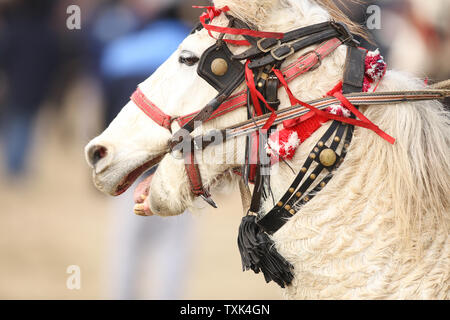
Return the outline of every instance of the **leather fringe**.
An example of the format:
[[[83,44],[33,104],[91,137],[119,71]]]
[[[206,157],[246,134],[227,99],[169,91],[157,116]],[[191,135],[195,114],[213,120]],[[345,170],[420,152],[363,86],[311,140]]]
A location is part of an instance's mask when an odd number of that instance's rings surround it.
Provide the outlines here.
[[[291,283],[294,277],[293,272],[294,267],[279,254],[275,248],[274,243],[256,222],[256,216],[248,215],[242,219],[239,229],[238,240],[238,245],[241,256],[244,271],[252,269],[256,273],[263,272],[266,283],[273,281],[283,288]]]

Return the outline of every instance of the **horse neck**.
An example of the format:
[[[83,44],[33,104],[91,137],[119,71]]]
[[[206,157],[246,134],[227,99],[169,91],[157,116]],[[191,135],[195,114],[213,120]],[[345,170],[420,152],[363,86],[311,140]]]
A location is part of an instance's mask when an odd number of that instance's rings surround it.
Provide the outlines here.
[[[365,108],[360,109],[374,122],[398,139],[393,147],[366,129],[357,128],[347,157],[328,185],[298,212],[273,238],[281,254],[295,265],[296,284],[287,290],[288,296],[316,298],[401,298],[414,296],[420,298],[430,297],[442,294],[438,289],[430,291],[427,287],[436,282],[431,277],[449,277],[449,269],[444,263],[437,265],[436,261],[445,260],[450,254],[449,229],[449,203],[446,194],[449,190],[450,172],[449,164],[444,155],[449,147],[449,129],[442,114],[442,106],[437,101],[418,104],[406,104]],[[417,81],[391,71],[380,86],[380,91],[421,88]],[[277,200],[286,190],[288,181],[292,181],[294,175],[286,165],[280,164],[280,171],[271,178],[271,186]],[[310,151],[328,126],[327,124],[301,145],[291,163],[297,173]],[[272,202],[269,198],[264,207],[269,208]]]

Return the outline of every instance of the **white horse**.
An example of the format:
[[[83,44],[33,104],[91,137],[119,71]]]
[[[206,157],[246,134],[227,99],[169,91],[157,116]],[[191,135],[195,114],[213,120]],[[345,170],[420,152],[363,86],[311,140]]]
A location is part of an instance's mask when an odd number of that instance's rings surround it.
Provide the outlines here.
[[[449,221],[450,217],[450,137],[449,116],[438,101],[429,101],[385,106],[361,107],[361,112],[397,140],[392,146],[369,130],[357,127],[346,159],[336,172],[331,182],[283,226],[272,238],[278,251],[294,266],[294,280],[284,291],[287,298],[318,299],[449,299],[450,261]],[[127,180],[132,180],[165,153],[171,135],[170,131],[158,125],[141,111],[133,102],[129,102],[106,130],[86,146],[86,156],[94,172],[94,182],[101,191],[113,195],[118,193],[118,186],[128,185]],[[168,115],[177,116],[197,111],[218,94],[209,84],[197,75],[195,63],[205,50],[215,42],[204,29],[187,37],[176,52],[148,79],[139,86],[143,93]],[[297,28],[343,17],[328,0],[214,0],[215,7],[229,6],[231,14],[259,30],[286,32]],[[150,185],[151,192],[145,200],[153,213],[163,216],[177,215],[197,205],[189,185],[183,161],[168,153],[162,159]],[[321,67],[294,80],[290,85],[295,95],[305,101],[321,97],[342,79],[347,47],[342,46],[324,60]],[[243,142],[242,138],[227,142],[224,156],[228,161],[212,161],[214,155],[223,151],[222,146],[211,146],[205,149],[199,167],[204,184],[214,192],[215,186],[236,183],[230,170],[241,165],[244,157]],[[424,88],[424,82],[395,71],[388,71],[379,87],[378,91],[413,90]],[[311,150],[329,126],[329,121],[300,146],[290,163],[294,170],[298,171]],[[280,198],[295,175],[286,164],[280,163],[279,171],[271,176],[271,187],[275,198]],[[223,128],[247,119],[246,109],[240,109],[206,123],[199,130],[206,132],[214,128]],[[281,109],[290,106],[285,90],[280,90]],[[214,20],[214,25],[227,26],[228,20],[223,14]],[[312,48],[308,48],[288,59],[288,63]],[[271,198],[263,206],[267,212],[273,205]],[[237,54],[242,48],[229,45],[232,51]],[[172,125],[173,133],[179,128],[175,121]],[[188,63],[180,64],[180,54]]]

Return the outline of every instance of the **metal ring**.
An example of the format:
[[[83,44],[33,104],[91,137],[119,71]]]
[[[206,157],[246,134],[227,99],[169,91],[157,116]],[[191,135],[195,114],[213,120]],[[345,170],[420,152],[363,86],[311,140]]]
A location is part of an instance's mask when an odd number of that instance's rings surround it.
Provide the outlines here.
[[[272,57],[276,60],[281,61],[285,59],[291,55],[295,53],[295,49],[291,46],[289,45],[285,45],[290,48],[290,52],[282,56],[277,56],[275,53],[275,51],[283,47],[279,47],[272,50],[271,53]]]
[[[277,43],[267,48],[263,48],[261,44],[262,42],[262,41],[266,40],[266,38],[262,38],[257,41],[257,47],[261,52],[266,53],[270,51],[276,47],[280,47],[281,45],[281,41],[279,40],[277,40]]]

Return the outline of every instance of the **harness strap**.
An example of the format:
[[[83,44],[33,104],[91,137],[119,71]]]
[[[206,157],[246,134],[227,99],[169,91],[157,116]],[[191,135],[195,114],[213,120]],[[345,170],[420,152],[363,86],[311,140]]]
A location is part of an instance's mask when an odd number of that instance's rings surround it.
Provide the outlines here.
[[[316,148],[310,155],[303,165],[299,173],[289,187],[287,192],[283,195],[274,208],[258,221],[258,223],[267,233],[272,234],[281,228],[287,221],[286,219],[291,217],[295,212],[290,211],[294,209],[290,205],[286,206],[289,199],[294,196],[298,198],[302,197],[304,192],[296,191],[301,182],[307,173],[307,169],[314,163],[314,159],[318,158],[321,150]],[[319,143],[328,141],[331,136],[337,129],[340,122],[334,121],[324,135],[320,138]],[[320,144],[323,148],[324,145]],[[284,210],[280,209],[284,208]]]
[[[198,165],[196,162],[195,155],[194,151],[191,152],[185,152],[184,155],[185,168],[188,178],[191,190],[191,191],[196,197],[200,196],[201,197],[212,206],[217,209],[217,206],[212,199],[208,191],[204,188]]]
[[[425,90],[411,91],[380,92],[343,94],[345,98],[354,105],[389,105],[407,102],[413,102],[433,100],[443,100],[450,96],[450,90],[444,89],[423,89]],[[263,115],[220,130],[213,130],[202,136],[196,136],[193,140],[202,140],[209,141],[214,140],[214,136],[221,136],[228,140],[255,132],[262,128],[270,116],[269,114]],[[311,110],[300,105],[294,105],[294,106],[277,111],[277,118],[273,124],[277,125],[287,120],[295,119],[307,115]],[[330,106],[341,103],[336,97],[325,97],[327,98],[317,99],[306,103],[320,110],[324,110]],[[195,145],[195,148],[202,149],[210,145],[216,145],[223,142],[212,141],[210,144]],[[356,119],[347,119],[351,121]]]
[[[282,44],[286,43],[302,38],[306,36],[324,31],[332,27],[331,22],[322,23],[297,29],[296,30],[285,33],[283,39],[266,38],[260,39],[257,43],[257,45],[240,54],[233,56],[234,59],[239,60],[251,59],[257,56],[270,51],[276,47]]]
[[[313,53],[312,51],[299,58],[293,63],[282,70],[287,82],[291,82],[299,76],[309,71],[319,64],[321,60],[333,52],[338,47],[343,43],[339,39],[335,38],[322,43]],[[147,98],[140,88],[138,87],[131,97],[131,99],[142,111],[159,125],[170,130],[172,121],[177,121],[181,128],[190,122],[193,122],[193,118],[198,115],[199,111],[187,115],[176,117],[172,117],[166,114]],[[243,90],[231,96],[220,103],[216,110],[212,112],[209,118],[203,121],[209,121],[247,105],[247,91]],[[217,100],[213,100],[214,104],[219,102]]]
[[[346,93],[357,92],[361,92],[363,87],[364,78],[365,72],[365,61],[367,53],[367,50],[363,50],[358,48],[353,47],[349,47],[347,51],[347,55],[345,64],[344,68],[343,83],[342,91]]]
[[[308,52],[299,58],[293,63],[282,70],[282,72],[287,82],[290,82],[302,74],[320,66],[322,60],[330,54],[340,46],[342,45],[342,41],[337,38],[332,39],[327,41],[318,46],[315,50]]]
[[[353,136],[353,125],[340,122],[335,120],[313,149],[297,176],[287,191],[283,196],[276,206],[260,219],[257,222],[267,233],[272,234],[279,230],[288,220],[288,218],[296,214],[303,205],[308,202],[315,196],[317,192],[324,188],[331,179],[335,170],[342,162],[346,154],[347,149]],[[362,91],[365,68],[364,64],[366,52],[354,47],[348,47],[348,51],[346,67],[362,73],[356,76],[346,71],[345,69],[343,82],[347,84],[351,82],[351,86],[347,86],[345,93],[358,91]],[[307,194],[307,190],[317,182],[317,178],[325,169],[330,173],[312,188],[314,189]],[[341,155],[337,155],[337,150],[343,140],[343,136],[346,131],[347,133]],[[327,145],[329,139],[335,133],[330,146]],[[311,172],[310,168],[313,163],[318,164]],[[356,108],[352,106],[352,111],[359,113]],[[356,67],[357,64],[362,64],[360,68]],[[353,119],[356,114],[352,114]]]
[[[229,98],[223,103],[220,106],[211,116],[207,121],[209,121],[240,108],[244,107],[247,103],[247,93],[244,91],[240,91]],[[191,120],[198,112],[193,113],[175,118],[175,119],[181,127]]]
[[[344,94],[345,98],[354,105],[385,105],[396,104],[406,102],[412,102],[432,100],[442,100],[450,96],[450,90],[433,90],[423,89],[425,90],[409,91],[379,92],[361,93]],[[228,127],[222,130],[227,132],[227,138],[229,139],[255,132],[263,127],[270,115],[266,114],[251,120],[244,121],[238,124]],[[311,111],[302,105],[296,105],[277,111],[277,118],[274,122],[274,126],[288,120],[298,118],[304,116]],[[324,110],[330,106],[340,103],[339,99],[333,96],[314,100],[305,103],[320,110]],[[356,119],[346,119],[350,124],[354,124]]]
[[[138,87],[131,97],[131,100],[148,116],[159,125],[169,130],[170,132],[171,128],[172,118],[159,109],[155,104],[148,100],[141,90]]]
[[[191,189],[195,196],[199,196],[204,194],[203,186],[201,178],[199,171],[199,169],[195,162],[195,156],[194,152],[185,152],[184,156],[185,160],[185,164],[186,170],[189,180],[191,187]]]
[[[252,61],[249,66],[252,69],[259,68],[267,65],[271,65],[283,60],[303,49],[318,43],[335,38],[340,36],[339,32],[334,29],[329,29],[313,35],[307,38],[298,41],[292,44],[286,44],[272,50],[270,55],[266,55],[260,58],[258,58]]]

